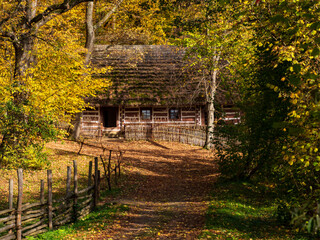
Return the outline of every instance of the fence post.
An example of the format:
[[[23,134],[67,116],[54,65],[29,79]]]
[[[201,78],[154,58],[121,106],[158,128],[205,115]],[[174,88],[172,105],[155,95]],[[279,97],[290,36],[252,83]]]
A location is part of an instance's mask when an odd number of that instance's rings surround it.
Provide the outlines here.
[[[40,185],[40,203],[43,204],[44,204],[44,180],[41,180]]]
[[[110,150],[108,162],[108,170],[107,168],[108,172],[108,183],[109,191],[111,191],[111,164],[112,150]]]
[[[88,187],[90,187],[92,183],[92,161],[90,161],[89,164],[88,181]]]
[[[93,195],[94,199],[93,203],[93,207],[96,208],[98,203],[98,157],[95,157],[95,164],[94,168],[95,166],[94,177],[94,193]]]
[[[16,236],[17,240],[21,240],[22,238],[22,228],[21,224],[22,212],[22,207],[23,189],[23,171],[22,169],[18,169],[17,171],[18,179],[18,196],[17,203],[16,220]]]
[[[98,192],[97,196],[98,194],[97,198],[99,199],[100,198],[101,184],[101,174],[99,169],[98,171],[98,189],[97,194]]]
[[[120,178],[121,172],[121,168],[122,156],[122,152],[121,150],[119,155],[118,162],[118,175]]]
[[[78,215],[77,211],[78,213],[78,198],[77,200],[78,196],[78,182],[77,167],[77,163],[74,159],[73,163],[74,169],[74,203],[73,207],[74,213],[74,221],[76,221],[78,216],[76,215]]]
[[[13,179],[10,179],[9,182],[9,196],[8,200],[9,204],[9,209],[12,209],[13,207]]]
[[[8,203],[10,211],[12,208],[13,210],[13,179],[9,179],[9,190]],[[13,215],[13,212],[11,212],[10,215]],[[9,233],[12,233],[12,230],[10,230]]]
[[[48,224],[49,230],[52,230],[53,228],[53,223],[52,204],[52,170],[47,170],[47,176],[48,192]]]
[[[71,187],[71,167],[69,166],[67,166],[67,175],[66,190],[66,197],[67,199],[70,195],[71,189],[70,191]]]
[[[40,183],[40,203],[42,206],[41,205],[41,210],[42,210],[44,214],[45,212],[45,191],[44,180],[41,180]]]
[[[114,170],[115,176],[114,180],[115,178],[115,184],[118,185],[117,178],[117,166],[116,164]]]

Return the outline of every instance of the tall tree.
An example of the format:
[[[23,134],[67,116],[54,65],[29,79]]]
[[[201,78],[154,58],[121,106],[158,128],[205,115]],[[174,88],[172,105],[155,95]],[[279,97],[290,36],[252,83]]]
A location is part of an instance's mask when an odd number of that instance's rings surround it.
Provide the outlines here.
[[[90,76],[90,70],[83,68],[81,56],[84,52],[79,45],[78,33],[66,18],[62,17],[63,13],[70,12],[83,2],[89,2],[85,0],[66,0],[62,2],[55,1],[39,2],[35,0],[29,0],[19,1],[1,1],[0,37],[1,45],[5,47],[1,51],[1,61],[6,63],[1,67],[4,72],[1,76],[0,88],[4,89],[5,94],[0,94],[2,98],[0,109],[1,113],[0,123],[2,139],[0,146],[0,159],[1,166],[16,161],[24,162],[16,159],[31,158],[35,161],[43,146],[36,145],[43,139],[56,135],[55,125],[58,119],[63,120],[65,113],[71,114],[84,104],[82,97],[88,95],[92,95],[95,91],[91,85],[95,84],[99,90],[106,84],[95,82]],[[73,20],[77,19],[75,14]]]
[[[242,85],[242,91],[247,98],[243,103],[244,119],[240,127],[234,130],[236,136],[230,142],[234,148],[223,149],[220,170],[225,171],[224,176],[235,176],[249,178],[256,176],[265,177],[267,172],[268,181],[273,180],[280,193],[286,193],[286,200],[290,199],[288,206],[296,209],[292,213],[292,222],[309,231],[316,233],[319,229],[319,212],[317,208],[320,190],[319,173],[320,169],[319,146],[320,142],[319,125],[320,119],[319,94],[320,90],[319,79],[319,71],[320,41],[319,36],[320,24],[319,20],[320,12],[319,1],[288,0],[284,1],[272,0],[268,1],[258,1],[253,6],[247,7],[244,12],[247,17],[245,24],[250,24],[255,33],[250,41],[257,46],[256,57],[257,61],[250,65],[254,76]]]
[[[97,33],[100,29],[112,16],[116,11],[120,5],[124,0],[118,0],[111,9],[112,10],[107,11],[104,16],[95,23],[94,22],[93,17],[94,19],[94,2],[89,2],[87,3],[86,14],[86,38],[85,47],[87,50],[87,52],[85,56],[85,61],[84,63],[85,67],[89,67],[92,53],[94,48],[94,44],[96,39],[96,35]],[[77,113],[75,117],[75,121],[73,129],[71,138],[77,140],[79,139],[80,135],[80,128],[82,113]],[[107,6],[102,6],[103,9]]]
[[[235,74],[240,68],[244,69],[244,60],[249,59],[253,52],[253,48],[249,41],[251,37],[251,31],[241,24],[242,18],[240,14],[235,18],[235,12],[241,10],[242,6],[236,4],[230,5],[220,5],[218,1],[211,0],[209,1],[204,1],[200,3],[201,8],[196,8],[202,11],[197,13],[199,17],[193,21],[194,25],[190,27],[190,31],[186,32],[182,39],[183,46],[187,47],[187,57],[191,59],[190,67],[195,67],[200,72],[199,85],[205,91],[205,95],[207,108],[207,130],[205,147],[210,148],[213,142],[213,136],[215,121],[215,103],[217,91],[221,83],[226,81],[229,77]]]

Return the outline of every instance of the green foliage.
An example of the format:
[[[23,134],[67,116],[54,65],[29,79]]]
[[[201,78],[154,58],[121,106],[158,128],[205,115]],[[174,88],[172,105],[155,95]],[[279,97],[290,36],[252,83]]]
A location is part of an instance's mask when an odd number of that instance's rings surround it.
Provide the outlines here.
[[[239,82],[241,97],[240,107],[243,113],[243,121],[236,129],[222,126],[218,135],[226,139],[226,147],[218,146],[223,161],[220,162],[220,167],[225,176],[248,178],[255,176],[274,183],[281,199],[285,194],[285,205],[291,213],[292,222],[297,228],[311,232],[316,233],[317,219],[317,206],[320,195],[320,185],[319,176],[320,166],[319,149],[320,145],[319,122],[319,107],[318,94],[320,89],[319,78],[319,40],[318,36],[319,26],[320,6],[318,1],[275,1],[260,1],[259,4],[245,10],[244,24],[256,31],[252,37],[251,42],[257,46],[255,63],[251,65],[251,75],[247,80]],[[282,212],[283,218],[287,219],[287,213]],[[286,209],[279,207],[279,212]],[[226,1],[221,1],[225,4],[231,4]]]
[[[120,212],[124,213],[128,210],[128,206],[124,205],[118,205],[106,204],[99,207],[93,212],[88,215],[82,219],[70,225],[62,227],[56,230],[47,232],[39,235],[35,237],[27,237],[27,239],[32,240],[39,240],[44,239],[49,240],[64,239],[68,236],[72,238],[72,235],[84,230],[90,233],[92,231],[100,231],[105,229],[108,225],[108,221],[111,220],[115,213]]]
[[[42,150],[45,143],[62,135],[63,131],[58,130],[59,123],[66,125],[71,123],[72,117],[86,107],[85,97],[94,96],[97,91],[104,90],[108,85],[108,81],[91,77],[93,72],[97,74],[108,71],[106,69],[94,69],[84,66],[84,58],[85,50],[81,43],[82,36],[81,29],[84,17],[84,8],[72,8],[84,1],[71,1],[74,6],[68,6],[68,14],[62,15],[59,11],[54,13],[50,12],[52,1],[41,2],[31,1],[10,1],[1,9],[0,40],[0,158],[0,167],[9,167],[40,168],[46,164],[46,157]],[[49,20],[52,16],[52,20],[39,25],[36,23],[42,19],[34,16],[47,8],[46,16]],[[27,6],[35,12],[24,9],[29,3],[35,6]],[[33,18],[34,23],[26,22]]]
[[[255,184],[247,182],[221,182],[216,184],[215,184],[211,202],[210,202],[208,210],[206,214],[206,226],[201,236],[202,238],[209,239],[209,238],[216,239],[276,239],[289,240],[294,239],[307,240],[316,239],[307,234],[301,234],[291,230],[285,226],[280,226],[276,216],[277,206],[276,196],[273,188],[263,185]]]
[[[243,101],[238,105],[243,113],[242,122],[238,125],[223,125],[217,126],[215,135],[217,136],[215,143],[220,159],[219,164],[221,172],[225,176],[233,178],[248,179],[255,175],[266,176],[271,177],[274,168],[281,160],[281,156],[279,156],[286,138],[287,132],[283,131],[281,123],[285,121],[290,110],[290,102],[278,98],[278,94],[273,88],[282,89],[287,87],[282,82],[275,80],[280,78],[282,73],[286,68],[286,63],[280,64],[275,68],[268,62],[275,61],[275,57],[268,51],[264,52],[260,50],[257,65],[262,67],[256,71],[256,78],[250,78],[245,81],[240,89]]]
[[[312,206],[314,202],[310,201],[305,202],[303,205],[298,207],[294,207],[291,211],[291,224],[296,228],[302,230],[304,230],[317,236],[320,237],[320,205],[318,202],[317,206]]]
[[[2,167],[13,168],[18,168],[18,167],[35,169],[40,168],[48,164],[46,154],[42,151],[45,142],[56,138],[59,132],[56,128],[53,121],[50,118],[50,116],[45,116],[39,117],[39,114],[32,110],[26,110],[23,105],[14,103],[13,101],[9,101],[0,105],[0,115],[3,115],[0,119],[0,129],[2,137],[2,141],[0,146],[1,154],[0,163]]]

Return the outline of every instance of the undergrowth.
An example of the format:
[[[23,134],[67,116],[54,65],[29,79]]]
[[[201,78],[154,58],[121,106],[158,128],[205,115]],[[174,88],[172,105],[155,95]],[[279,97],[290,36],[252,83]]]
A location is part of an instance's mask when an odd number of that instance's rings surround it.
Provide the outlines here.
[[[277,203],[276,198],[271,188],[263,185],[257,185],[245,182],[225,182],[216,184],[206,215],[206,226],[200,237],[202,239],[215,239],[228,240],[253,239],[296,240],[310,240],[315,238],[307,234],[297,232],[288,226],[282,226],[277,220],[276,212],[277,208]]]
[[[74,239],[83,239],[84,235],[88,235],[99,232],[103,231],[112,221],[113,217],[116,213],[124,213],[129,210],[128,206],[124,205],[114,205],[109,203],[99,207],[93,212],[88,215],[84,218],[72,224],[64,226],[56,230],[47,232],[39,235],[35,237],[27,237],[27,239],[32,240],[40,240],[47,239],[45,240]]]

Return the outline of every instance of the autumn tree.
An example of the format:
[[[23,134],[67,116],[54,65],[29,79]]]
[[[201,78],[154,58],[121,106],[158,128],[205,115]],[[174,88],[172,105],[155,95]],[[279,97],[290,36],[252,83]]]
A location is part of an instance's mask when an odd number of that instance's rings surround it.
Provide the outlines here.
[[[83,61],[84,48],[80,44],[79,31],[70,24],[79,21],[81,9],[77,8],[84,0],[66,0],[59,3],[55,1],[39,2],[35,0],[28,0],[24,1],[2,1],[1,6],[0,32],[1,58],[0,92],[1,102],[0,109],[1,113],[0,124],[2,139],[0,146],[0,164],[3,165],[40,167],[42,156],[43,140],[48,140],[58,135],[57,122],[70,122],[70,116],[76,112],[85,105],[83,98],[106,86],[106,84],[91,78],[91,69],[84,68]],[[68,15],[61,15],[67,12],[74,14]]]
[[[268,86],[284,102],[290,102],[291,108],[285,120],[276,126],[280,130],[288,135],[283,142],[280,154],[282,162],[275,168],[275,172],[280,175],[283,182],[278,184],[291,193],[291,205],[297,200],[300,210],[292,213],[292,217],[301,220],[293,221],[303,227],[307,226],[307,230],[315,233],[319,230],[320,224],[317,220],[317,201],[319,197],[320,183],[318,176],[320,169],[319,155],[320,139],[319,129],[320,115],[319,94],[320,90],[319,79],[319,68],[320,42],[319,36],[320,24],[319,20],[320,14],[319,10],[320,6],[319,1],[285,1],[280,3],[276,1],[259,2],[256,10],[258,38],[256,42],[277,56],[277,61],[272,63],[275,67],[286,64],[286,68],[278,78],[276,84],[270,82]],[[314,213],[308,215],[308,211]]]
[[[96,8],[100,10],[99,13],[103,12],[105,14],[102,16],[97,16],[94,13],[95,6],[93,1],[87,3],[86,12],[86,34],[85,47],[87,50],[84,63],[85,68],[90,67],[90,63],[91,57],[94,47],[97,32],[109,21],[112,16],[117,10],[121,4],[125,0],[118,0],[113,6],[108,3],[102,3]],[[80,128],[82,113],[80,112],[75,115],[75,119],[71,138],[77,140],[79,139],[80,135]]]
[[[222,148],[221,154],[220,169],[224,175],[229,177],[261,179],[271,181],[281,198],[285,192],[287,203],[279,209],[283,212],[286,208],[286,214],[291,215],[291,223],[302,229],[315,233],[319,231],[319,213],[318,202],[320,189],[319,174],[320,168],[318,151],[320,145],[319,124],[320,120],[319,115],[319,36],[320,25],[319,18],[319,1],[277,1],[271,0],[269,1],[259,1],[255,4],[246,6],[243,13],[246,17],[245,23],[256,33],[252,36],[251,42],[257,46],[255,57],[256,61],[251,66],[252,76],[241,84],[241,92],[243,96],[242,109],[244,113],[242,124],[228,131],[224,129],[225,137],[229,136],[230,141],[225,145],[233,147],[227,148]]]
[[[193,20],[193,26],[181,37],[183,41],[179,41],[187,49],[186,57],[190,59],[190,67],[197,69],[201,76],[198,80],[200,89],[204,89],[207,109],[207,130],[205,147],[210,148],[213,142],[214,124],[215,126],[215,104],[217,92],[222,81],[227,83],[227,79],[231,77],[234,79],[235,75],[239,68],[244,69],[245,65],[244,61],[250,62],[250,56],[253,52],[253,48],[250,43],[251,33],[245,26],[241,24],[242,19],[241,14],[235,19],[235,12],[240,12],[242,6],[236,5],[219,5],[218,1],[203,1],[196,9],[201,12],[197,12],[198,18]]]

